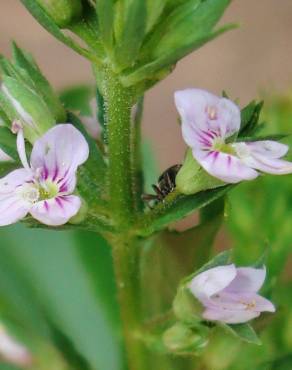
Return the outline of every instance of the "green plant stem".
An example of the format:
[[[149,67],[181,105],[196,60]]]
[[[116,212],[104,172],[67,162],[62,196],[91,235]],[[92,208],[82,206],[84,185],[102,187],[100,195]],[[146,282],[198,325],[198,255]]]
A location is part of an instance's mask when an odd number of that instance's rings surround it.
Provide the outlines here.
[[[146,370],[147,368],[144,345],[138,336],[141,326],[140,289],[139,270],[139,252],[141,247],[138,242],[130,237],[125,236],[122,238],[117,238],[111,241],[113,248],[113,257],[118,293],[118,298],[120,306],[121,317],[123,326],[123,333],[127,354],[129,370]]]
[[[133,221],[134,200],[132,184],[133,180],[131,161],[131,132],[132,128],[131,121],[131,111],[134,101],[134,91],[128,88],[124,88],[120,83],[116,75],[107,67],[101,77],[101,90],[104,98],[105,110],[105,123],[107,126],[108,138],[108,173],[109,193],[111,209],[114,215],[117,226],[122,231],[126,231],[131,225]]]
[[[137,337],[141,322],[141,312],[139,258],[141,247],[140,242],[133,235],[133,226],[135,215],[135,204],[133,184],[134,180],[133,161],[133,126],[131,120],[131,110],[135,100],[135,93],[133,89],[125,88],[121,85],[117,77],[108,67],[101,71],[96,69],[97,85],[103,96],[105,112],[105,123],[107,130],[108,177],[110,210],[113,216],[117,233],[107,236],[113,251],[113,258],[121,317],[123,326],[123,331],[128,361],[129,370],[146,370],[145,351],[144,344]]]

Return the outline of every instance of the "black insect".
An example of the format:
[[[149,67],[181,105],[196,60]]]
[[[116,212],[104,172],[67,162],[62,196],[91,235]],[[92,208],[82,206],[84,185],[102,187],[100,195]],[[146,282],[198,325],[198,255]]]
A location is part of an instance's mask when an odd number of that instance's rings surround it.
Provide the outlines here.
[[[144,200],[149,202],[152,201],[156,202],[160,202],[164,200],[166,196],[174,190],[176,186],[175,179],[177,174],[182,166],[182,165],[178,164],[171,167],[166,170],[162,173],[158,179],[158,183],[156,185],[152,185],[152,187],[155,192],[155,194],[144,194],[143,197]]]

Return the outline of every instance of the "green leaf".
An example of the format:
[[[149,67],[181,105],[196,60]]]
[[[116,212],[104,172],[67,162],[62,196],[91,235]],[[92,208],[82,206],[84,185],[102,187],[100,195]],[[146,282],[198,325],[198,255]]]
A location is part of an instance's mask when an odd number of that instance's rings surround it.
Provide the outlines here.
[[[167,72],[170,73],[173,68],[169,68],[172,66],[185,56],[199,48],[207,42],[212,40],[217,37],[221,34],[227,31],[236,27],[236,25],[231,24],[223,27],[214,32],[206,34],[200,38],[195,39],[193,43],[188,44],[176,49],[170,49],[168,54],[163,55],[157,59],[146,63],[139,68],[131,69],[121,76],[121,80],[125,86],[130,86],[150,77],[154,78],[156,73],[158,74],[157,78],[159,79],[159,73],[161,73],[164,78],[163,72],[167,69],[171,69]]]
[[[97,0],[96,3],[96,8],[101,38],[105,47],[108,51],[112,49],[113,45],[113,37],[114,9],[114,0]]]
[[[20,167],[19,166],[17,163],[13,162],[0,162],[0,177],[4,177],[6,175],[16,169]]]
[[[268,135],[259,136],[247,137],[238,137],[236,140],[236,142],[249,142],[260,141],[269,140],[278,141],[288,137],[291,134],[272,134]]]
[[[245,108],[242,109],[241,114],[241,125],[238,137],[246,137],[253,136],[256,130],[259,123],[259,119],[261,111],[263,106],[263,102],[255,103],[257,102],[252,101],[252,102],[248,104]]]
[[[122,69],[132,66],[137,58],[146,30],[146,18],[147,12],[145,0],[120,0],[119,7],[120,16],[118,18],[120,25],[116,26],[120,32],[116,33],[116,38],[115,59],[118,65]]]
[[[0,96],[0,126],[3,126],[10,127],[11,123],[11,122],[3,109],[4,107],[2,106],[1,95]]]
[[[250,324],[245,323],[241,324],[236,324],[230,325],[221,323],[220,326],[221,326],[228,332],[232,334],[243,341],[253,344],[260,345],[262,344],[261,340],[258,337],[256,333]]]
[[[22,271],[19,281],[20,287],[14,285],[15,280],[1,277],[0,282],[0,300],[10,295],[15,298],[14,306],[19,312],[20,323],[26,312],[30,312],[34,306],[35,302],[39,302],[45,315],[54,343],[59,343],[59,351],[68,351],[68,339],[75,352],[84,358],[90,365],[90,369],[103,369],[116,370],[120,369],[121,354],[115,325],[118,323],[111,321],[111,315],[108,311],[114,312],[109,306],[109,302],[114,302],[114,296],[110,299],[105,297],[113,293],[103,288],[101,290],[106,269],[109,281],[113,280],[109,248],[101,238],[96,238],[94,234],[84,237],[80,233],[80,239],[76,241],[75,234],[70,233],[34,230],[27,230],[20,225],[1,229],[0,275],[12,270],[13,264],[6,266],[10,258]],[[91,272],[86,260],[80,258],[80,252],[87,242],[93,246],[97,264],[94,276],[90,276]],[[35,326],[38,322],[38,314],[32,311],[28,317]],[[34,293],[24,303],[20,299],[28,289]],[[56,328],[65,341],[62,346],[61,338],[57,339],[53,329]],[[99,275],[99,264],[103,273]],[[94,279],[98,279],[98,284],[94,284]],[[51,322],[54,328],[50,327]]]
[[[157,22],[163,11],[167,3],[167,0],[148,0],[146,1],[147,11],[147,20],[146,33],[148,33],[153,27]]]
[[[92,116],[93,114],[90,105],[91,99],[94,99],[94,91],[93,87],[86,85],[80,85],[82,86],[77,86],[65,89],[66,90],[61,91],[60,95],[60,99],[66,109],[72,111],[77,112],[85,116]]]
[[[53,19],[46,13],[36,0],[21,0],[22,3],[37,21],[50,33],[60,41],[67,45],[81,55],[92,61],[93,56],[85,49],[80,46],[71,38],[65,35],[55,23]]]
[[[223,196],[235,186],[233,185],[225,185],[227,186],[201,192],[193,195],[186,196],[178,194],[174,192],[170,193],[163,203],[162,201],[148,213],[141,222],[139,229],[139,235],[147,236],[160,230],[166,228],[169,224],[180,220],[197,210],[206,206],[217,199]]]
[[[45,11],[54,21],[59,27],[64,28],[68,27],[75,22],[82,19],[82,1],[80,0],[37,0],[37,1]]]
[[[0,127],[0,148],[13,159],[17,162],[19,162],[19,156],[16,147],[16,137],[8,128],[4,127]]]
[[[85,163],[80,169],[79,173],[80,173],[78,185],[78,189],[89,205],[94,206],[94,205],[103,203],[102,199],[105,189],[104,187],[106,166],[101,152],[93,138],[89,135],[80,120],[73,114],[69,112],[68,115],[68,122],[72,123],[83,135],[87,141],[90,150],[89,159]]]
[[[31,116],[34,122],[34,126],[26,125],[24,127],[24,132],[31,131],[35,138],[43,134],[55,124],[55,119],[54,117],[48,108],[44,100],[33,91],[33,90],[19,82],[19,81],[13,78],[7,76],[3,76],[3,83],[9,92],[9,93],[22,109]],[[23,120],[17,105],[17,107],[13,105],[14,109],[17,111],[19,119]]]
[[[114,330],[120,330],[120,324],[119,309],[117,301],[117,296],[112,258],[110,246],[108,244],[101,236],[95,233],[85,232],[74,232],[74,238],[76,242],[76,249],[80,259],[82,262],[94,287],[94,292],[96,299],[101,300],[102,296],[102,301],[105,307],[105,313],[113,327]]]
[[[30,55],[29,58],[26,52],[25,54],[24,51],[18,47],[16,43],[13,43],[13,58],[16,66],[25,70],[33,82],[36,90],[42,97],[45,101],[50,110],[53,114],[57,122],[61,123],[65,121],[65,113],[64,109],[59,100],[48,81],[37,66]]]
[[[265,362],[255,369],[257,370],[291,370],[292,358],[292,354],[287,354],[287,355],[277,358],[271,361]]]

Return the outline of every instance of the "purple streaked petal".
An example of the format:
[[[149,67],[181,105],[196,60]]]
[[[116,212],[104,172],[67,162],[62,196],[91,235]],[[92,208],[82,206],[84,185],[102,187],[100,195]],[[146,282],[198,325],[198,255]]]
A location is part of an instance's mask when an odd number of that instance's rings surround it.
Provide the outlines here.
[[[59,124],[51,129],[39,139],[34,144],[31,156],[31,164],[34,169],[37,169],[46,167],[48,170],[48,176],[52,179],[55,175],[57,167],[58,170],[58,179],[66,176],[70,176],[76,172],[78,166],[85,162],[87,160],[89,153],[89,147],[83,135],[71,124]]]
[[[250,180],[255,179],[258,175],[257,171],[256,171],[245,164],[238,158],[233,155],[216,151],[212,151],[211,155],[201,150],[193,149],[193,156],[199,163],[210,175],[228,183],[237,183],[243,180]]]
[[[217,133],[223,139],[237,133],[240,127],[240,111],[237,105],[228,99],[216,96],[204,90],[196,89],[187,89],[175,92],[175,103],[178,111],[181,117],[183,126],[189,126],[189,128],[204,130],[204,132],[209,134],[213,132]],[[191,130],[188,131],[186,127],[183,127],[183,135],[184,139],[189,146],[193,148],[196,146],[196,143],[192,143],[192,139]],[[188,135],[190,132],[190,138]]]
[[[242,268],[237,268],[237,273],[235,279],[225,289],[226,292],[249,293],[253,292],[255,293],[259,291],[263,284],[265,280],[266,276],[266,268],[258,269],[248,267],[244,267]]]
[[[16,188],[24,184],[24,183],[28,183],[33,181],[33,175],[31,171],[23,168],[21,169],[17,169],[11,172],[7,175],[4,177],[0,179],[0,195],[14,192]]]
[[[189,288],[194,295],[200,300],[210,297],[215,294],[227,287],[236,276],[236,268],[232,263],[231,265],[221,266],[216,267],[203,272],[194,277],[190,283]]]
[[[71,218],[77,214],[79,210],[81,205],[81,201],[79,197],[74,195],[66,195],[38,202],[30,209],[31,215],[40,222],[47,225],[52,226],[58,226],[63,225],[68,222]],[[44,205],[46,201],[47,205]]]

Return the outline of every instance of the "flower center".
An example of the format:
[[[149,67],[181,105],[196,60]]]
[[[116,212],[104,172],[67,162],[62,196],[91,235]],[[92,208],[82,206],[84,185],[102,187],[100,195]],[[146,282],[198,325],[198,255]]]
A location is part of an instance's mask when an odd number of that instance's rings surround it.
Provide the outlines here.
[[[47,180],[39,184],[39,194],[40,200],[50,199],[56,197],[59,191],[59,188],[57,184],[49,180]]]
[[[226,144],[222,138],[217,138],[213,141],[212,150],[217,151],[223,153],[234,155],[237,153],[235,151],[231,144]]]

